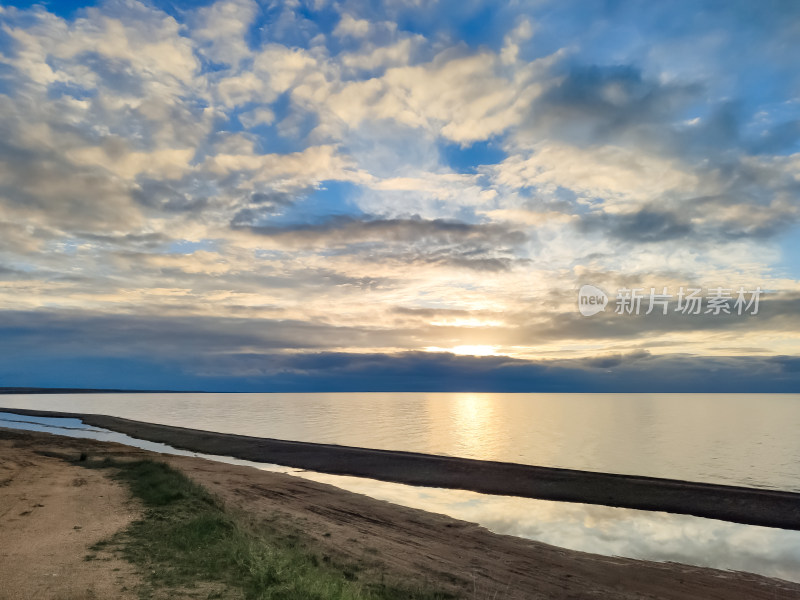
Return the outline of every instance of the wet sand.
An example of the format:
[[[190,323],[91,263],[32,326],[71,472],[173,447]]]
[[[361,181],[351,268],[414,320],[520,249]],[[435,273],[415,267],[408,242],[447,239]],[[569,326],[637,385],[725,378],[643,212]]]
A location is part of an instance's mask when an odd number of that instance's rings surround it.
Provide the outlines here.
[[[114,571],[101,562],[83,563],[84,548],[67,546],[50,532],[57,531],[67,540],[81,514],[90,506],[93,517],[104,528],[77,540],[84,544],[129,522],[131,510],[111,482],[103,481],[99,471],[90,471],[91,481],[84,470],[41,452],[77,457],[82,451],[94,458],[156,458],[170,463],[219,496],[231,510],[244,511],[249,517],[300,529],[321,554],[356,561],[364,567],[359,576],[423,582],[451,592],[460,598],[557,599],[592,598],[610,600],[657,598],[677,600],[777,600],[800,599],[800,585],[755,575],[681,565],[600,556],[557,548],[546,544],[492,533],[477,525],[384,502],[297,477],[190,457],[161,455],[113,443],[57,436],[44,433],[0,429],[0,465],[4,466],[0,499],[4,504],[43,497],[41,512],[69,496],[74,500],[49,516],[35,511],[21,518],[13,509],[0,517],[0,546],[18,558],[0,560],[0,581],[13,577],[23,586],[32,582],[39,593],[14,597],[60,598],[65,597],[116,598],[114,587],[135,582],[136,575]],[[72,589],[77,592],[81,584],[95,586],[91,596],[55,594],[61,580],[52,580],[41,564],[50,564],[57,555],[65,573],[71,568],[94,569],[74,580]],[[98,504],[91,498],[109,495],[109,501]],[[77,477],[86,481],[77,487],[69,483]]]
[[[196,452],[220,455],[334,474],[349,475],[420,486],[461,489],[483,493],[678,513],[745,524],[800,530],[800,494],[796,493],[645,477],[533,466],[404,452],[367,449],[335,445],[288,441],[212,432],[142,422],[102,415],[0,408],[1,411],[33,416],[78,418],[90,425],[120,432],[134,437]]]

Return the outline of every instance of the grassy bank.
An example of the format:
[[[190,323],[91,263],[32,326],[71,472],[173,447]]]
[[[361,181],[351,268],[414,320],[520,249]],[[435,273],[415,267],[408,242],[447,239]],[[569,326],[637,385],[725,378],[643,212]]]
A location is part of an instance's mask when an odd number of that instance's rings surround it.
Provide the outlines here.
[[[109,546],[119,550],[147,576],[147,588],[140,590],[140,596],[149,597],[165,589],[195,589],[195,597],[218,598],[237,597],[258,600],[393,600],[405,599],[432,600],[453,597],[434,591],[359,579],[359,565],[339,563],[333,558],[318,554],[300,532],[286,525],[282,530],[279,523],[252,523],[243,515],[232,514],[213,496],[180,472],[163,463],[146,460],[137,461],[89,460],[82,456],[78,464],[91,468],[109,469],[113,477],[127,484],[133,494],[145,507],[144,516],[119,535],[92,548],[95,552]]]

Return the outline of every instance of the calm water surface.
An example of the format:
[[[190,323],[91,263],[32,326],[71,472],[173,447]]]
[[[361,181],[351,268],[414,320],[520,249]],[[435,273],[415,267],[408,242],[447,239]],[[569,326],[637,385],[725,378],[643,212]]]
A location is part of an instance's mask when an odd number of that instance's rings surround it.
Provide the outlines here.
[[[264,437],[439,454],[549,466],[800,491],[800,395],[667,394],[512,394],[466,393],[319,393],[315,394],[129,394],[11,395],[0,397],[0,406],[97,413],[178,426]]]

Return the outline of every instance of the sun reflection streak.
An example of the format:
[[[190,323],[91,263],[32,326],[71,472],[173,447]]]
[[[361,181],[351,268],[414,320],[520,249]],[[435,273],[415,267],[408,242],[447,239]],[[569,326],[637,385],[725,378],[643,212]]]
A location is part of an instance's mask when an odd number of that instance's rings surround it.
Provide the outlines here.
[[[464,452],[463,456],[483,456],[489,458],[496,456],[498,440],[501,434],[496,423],[495,407],[491,394],[462,393],[453,395],[451,411],[459,453]]]

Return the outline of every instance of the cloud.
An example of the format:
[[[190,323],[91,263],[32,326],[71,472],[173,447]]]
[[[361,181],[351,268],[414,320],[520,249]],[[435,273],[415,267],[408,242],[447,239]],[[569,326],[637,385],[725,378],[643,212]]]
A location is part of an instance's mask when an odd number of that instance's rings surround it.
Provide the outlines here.
[[[343,66],[355,72],[362,71],[372,72],[379,71],[385,71],[385,69],[410,64],[414,56],[426,42],[421,36],[409,36],[389,45],[375,45],[371,44],[361,48],[356,52],[346,53],[338,57]]]
[[[140,177],[132,191],[132,195],[135,200],[145,206],[155,208],[168,212],[189,212],[202,210],[208,199],[201,197],[191,197],[168,181]]]
[[[45,11],[34,11],[33,24],[25,27],[13,21],[18,15],[24,24],[29,13],[15,12],[10,13],[11,23],[5,31],[17,44],[16,53],[8,62],[32,82],[41,85],[71,81],[79,85],[93,87],[110,75],[112,84],[128,68],[131,76],[139,77],[146,91],[153,92],[158,88],[172,90],[191,81],[198,66],[190,41],[180,35],[180,26],[174,18],[138,2],[110,3],[98,8],[91,7],[86,9],[85,17],[67,22]],[[83,65],[83,58],[88,59],[89,65]],[[90,68],[94,65],[100,71]]]
[[[692,226],[681,216],[651,208],[644,208],[633,213],[613,215],[609,215],[605,213],[589,215],[580,222],[579,229],[583,232],[589,232],[601,229],[605,233],[626,242],[638,242],[642,243],[655,242],[685,238],[692,233]]]
[[[484,168],[499,186],[515,189],[535,187],[542,194],[552,195],[560,189],[570,190],[585,200],[596,200],[610,211],[651,202],[657,198],[670,195],[686,195],[703,189],[703,182],[688,166],[673,158],[640,152],[636,148],[606,145],[602,146],[579,147],[557,142],[546,142],[533,147],[529,150],[516,152],[499,164]]]
[[[333,85],[321,79],[310,80],[294,89],[292,96],[314,108],[324,121],[335,120],[326,128],[333,129],[337,121],[355,129],[363,122],[391,120],[408,127],[431,130],[447,139],[461,143],[468,143],[502,133],[523,120],[533,100],[543,91],[544,85],[538,80],[555,58],[550,57],[519,66],[518,71],[510,71],[497,54],[488,52],[467,54],[457,47],[440,53],[430,62],[413,66],[398,66],[387,69],[381,77]]]
[[[695,392],[796,391],[800,379],[791,356],[700,357],[689,355],[658,357],[641,352],[607,357],[545,361],[514,360],[507,357],[469,357],[443,353],[413,352],[380,354],[335,352],[285,353],[276,351],[301,337],[311,346],[326,327],[274,322],[257,332],[248,319],[235,320],[132,318],[80,314],[48,315],[4,312],[0,329],[0,346],[14,357],[0,368],[5,379],[13,370],[21,384],[45,382],[53,386],[98,385],[113,380],[123,387],[141,387],[141,373],[152,373],[158,382],[169,382],[185,389],[303,391],[558,391],[691,391]],[[97,374],[86,377],[87,369],[63,370],[57,365],[69,365],[77,359]],[[46,377],[35,379],[32,370],[50,363]],[[173,378],[164,378],[163,370],[173,370]],[[328,334],[340,336],[346,334],[341,328]],[[131,369],[127,377],[123,370],[126,363]],[[259,352],[247,351],[248,346],[258,348]],[[355,330],[350,335],[363,336]]]
[[[389,219],[371,218],[336,217],[319,224],[304,223],[284,226],[254,226],[249,228],[253,233],[274,240],[280,248],[298,248],[321,247],[333,251],[360,253],[368,246],[371,258],[396,261],[423,261],[435,264],[447,264],[483,270],[505,270],[514,259],[514,250],[528,239],[521,231],[494,224],[474,224],[445,220],[425,220],[418,217]]]
[[[673,82],[663,83],[646,79],[638,69],[628,65],[612,67],[592,65],[571,67],[558,81],[537,99],[533,109],[535,117],[519,133],[520,138],[545,136],[579,144],[612,144],[627,140],[636,141],[647,146],[646,137],[656,135],[656,130],[663,131],[690,102],[697,100],[703,90],[699,84]]]
[[[365,37],[370,33],[371,25],[369,21],[365,19],[358,19],[348,14],[344,14],[334,30],[334,35],[341,37],[351,36],[354,37]]]
[[[197,41],[203,56],[216,63],[224,63],[235,67],[251,53],[245,38],[248,31],[252,24],[259,9],[258,4],[252,0],[225,0],[215,2],[206,7],[199,9],[194,16],[194,21],[192,31],[192,38]]]
[[[758,364],[761,373],[783,377],[798,349],[794,328],[794,237],[798,228],[798,71],[791,51],[797,44],[790,8],[770,4],[756,15],[738,5],[631,8],[624,4],[590,7],[574,2],[491,6],[484,3],[274,4],[229,0],[175,8],[131,0],[62,11],[59,6],[0,10],[0,295],[0,309],[25,309],[58,331],[63,348],[89,330],[136,331],[128,357],[160,344],[176,355],[210,340],[204,368],[216,376],[248,371],[266,355],[289,370],[310,364],[311,356],[287,358],[283,354],[317,354],[369,379],[356,354],[396,382],[428,360],[435,365],[423,381],[459,383],[459,374],[475,368],[474,386],[495,386],[500,372],[521,388],[539,380],[556,389],[568,375],[603,386],[621,385],[604,372],[639,374],[641,369],[695,372],[682,352],[719,361],[729,355],[785,357]],[[575,312],[573,291],[589,276],[599,285],[756,285],[775,291],[758,319],[581,319]],[[499,356],[484,361],[407,351],[486,346]],[[98,334],[97,344],[124,363],[126,347]],[[41,332],[15,339],[34,362],[33,345],[47,341]],[[292,387],[299,382],[268,373],[263,381]]]
[[[507,229],[498,225],[488,224],[484,225],[442,220],[424,220],[418,217],[403,219],[357,219],[349,217],[338,217],[318,225],[308,224],[280,227],[254,227],[252,231],[265,236],[282,237],[288,240],[303,243],[322,241],[337,244],[375,241],[398,242],[404,243],[428,239],[443,243],[459,243],[476,240],[489,242],[493,245],[502,240],[512,244],[521,242],[526,238],[521,232]]]
[[[39,152],[15,145],[16,132],[12,132],[0,146],[0,203],[4,208],[4,222],[21,222],[26,219],[60,228],[104,229],[118,227],[134,227],[142,222],[140,214],[131,201],[127,188],[118,181],[104,176],[93,168],[78,169],[59,152]],[[96,202],[96,198],[103,198],[104,202],[100,204]]]
[[[247,172],[253,182],[268,182],[275,186],[294,187],[303,187],[326,180],[347,179],[354,179],[358,176],[350,170],[351,164],[347,158],[338,154],[335,147],[331,145],[310,147],[301,152],[285,154],[257,154],[247,147],[240,147],[234,153],[223,150],[208,158],[203,166],[209,173],[219,177],[228,176],[236,172]]]

